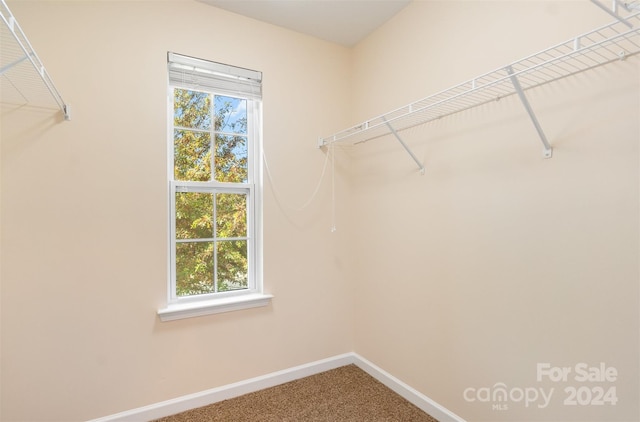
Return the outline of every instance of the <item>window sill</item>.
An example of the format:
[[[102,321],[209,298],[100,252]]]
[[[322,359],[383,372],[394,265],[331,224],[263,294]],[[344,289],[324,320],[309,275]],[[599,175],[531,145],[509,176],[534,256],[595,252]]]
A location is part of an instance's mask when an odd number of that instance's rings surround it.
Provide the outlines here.
[[[162,322],[213,314],[265,306],[269,305],[273,296],[268,294],[256,293],[258,294],[251,294],[197,302],[169,304],[166,308],[158,310],[158,316]]]

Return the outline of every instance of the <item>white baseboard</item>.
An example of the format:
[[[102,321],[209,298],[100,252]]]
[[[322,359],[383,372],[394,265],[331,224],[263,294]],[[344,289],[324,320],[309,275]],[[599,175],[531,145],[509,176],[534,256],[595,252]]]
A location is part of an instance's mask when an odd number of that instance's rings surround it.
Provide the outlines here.
[[[465,420],[455,414],[423,394],[398,379],[362,357],[354,353],[354,363],[361,369],[407,400],[408,401],[435,418],[440,422],[465,422]]]
[[[149,421],[211,404],[267,388],[336,368],[354,363],[354,354],[348,353],[287,369],[219,387],[134,409],[92,420],[88,422],[132,422]]]
[[[410,402],[442,422],[465,422],[464,420],[370,362],[355,353],[347,353],[242,381],[142,407],[92,420],[88,422],[132,422],[149,421],[200,407],[271,387],[333,369],[350,364],[354,364],[384,384]]]

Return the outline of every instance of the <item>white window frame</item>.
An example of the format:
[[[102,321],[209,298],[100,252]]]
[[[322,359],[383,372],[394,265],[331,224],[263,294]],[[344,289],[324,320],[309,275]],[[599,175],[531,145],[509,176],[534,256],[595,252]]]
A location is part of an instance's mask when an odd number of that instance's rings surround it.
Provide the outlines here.
[[[161,320],[166,321],[265,306],[271,302],[272,296],[263,292],[262,229],[262,169],[260,162],[262,143],[262,102],[259,94],[245,95],[242,91],[247,89],[244,85],[245,76],[261,75],[257,72],[222,64],[170,53],[168,57],[170,74],[168,86],[167,113],[167,124],[169,216],[169,277],[167,306],[157,311]],[[176,292],[176,211],[175,202],[176,192],[237,193],[247,195],[247,229],[248,289],[187,296],[178,296]],[[247,101],[247,138],[248,172],[247,183],[239,183],[182,181],[174,180],[174,93],[175,88],[189,89],[207,93],[213,97],[217,95],[239,98]],[[186,67],[188,72],[203,69],[202,73],[195,74],[196,81],[190,82],[189,77],[177,78],[170,73],[175,70],[170,67],[175,64]],[[215,126],[211,130],[211,140],[215,139]]]

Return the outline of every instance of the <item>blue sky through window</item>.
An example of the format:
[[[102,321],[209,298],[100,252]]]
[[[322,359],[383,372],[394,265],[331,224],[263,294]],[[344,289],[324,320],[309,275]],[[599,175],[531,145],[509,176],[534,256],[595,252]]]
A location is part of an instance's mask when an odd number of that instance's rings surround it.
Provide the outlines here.
[[[243,99],[224,96],[215,96],[215,114],[220,119],[216,129],[222,132],[228,132],[240,134],[247,134],[247,101]]]

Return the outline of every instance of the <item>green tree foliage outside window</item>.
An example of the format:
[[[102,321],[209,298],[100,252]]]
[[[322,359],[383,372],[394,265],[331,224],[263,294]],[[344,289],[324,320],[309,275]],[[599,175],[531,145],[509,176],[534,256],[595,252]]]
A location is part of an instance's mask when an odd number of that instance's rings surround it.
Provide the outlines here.
[[[177,183],[175,198],[175,276],[177,297],[238,290],[248,288],[248,259],[249,241],[247,229],[248,209],[248,191],[220,188],[198,190],[182,189]],[[174,135],[174,180],[192,182],[217,182],[243,184],[248,183],[247,100],[192,90],[174,88]]]

